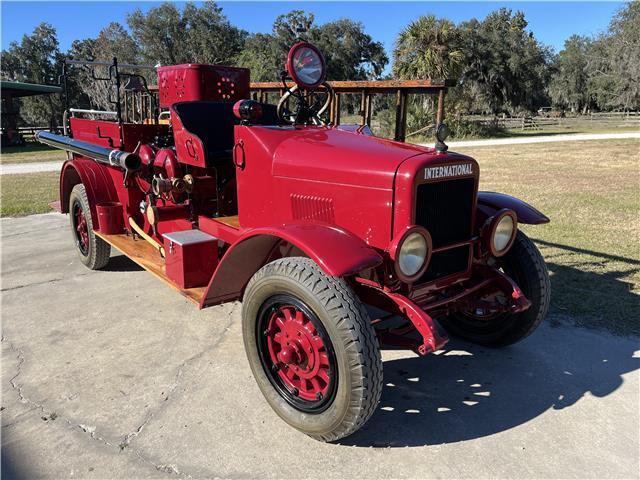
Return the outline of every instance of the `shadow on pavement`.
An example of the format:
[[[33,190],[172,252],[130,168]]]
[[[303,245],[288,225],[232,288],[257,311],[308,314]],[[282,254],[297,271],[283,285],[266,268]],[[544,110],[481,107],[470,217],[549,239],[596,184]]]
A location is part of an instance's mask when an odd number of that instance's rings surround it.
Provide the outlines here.
[[[345,445],[386,447],[419,446],[458,442],[492,435],[521,425],[551,409],[559,410],[571,407],[586,394],[602,398],[615,391],[623,382],[622,375],[640,368],[640,357],[633,355],[639,347],[637,336],[640,332],[640,303],[625,278],[640,268],[639,260],[536,240],[542,246],[560,249],[560,254],[549,257],[547,263],[552,276],[552,309],[544,324],[532,336],[518,344],[499,350],[490,349],[452,338],[443,353],[422,358],[413,357],[384,361],[384,385],[381,402],[370,421],[357,433],[341,441]],[[599,273],[594,263],[605,264],[619,261],[621,269]],[[614,337],[601,331],[578,329],[567,323],[633,336],[629,338]],[[584,255],[592,258],[585,262]]]
[[[571,328],[553,328],[546,326],[522,343],[500,350],[488,349],[453,339],[443,353],[422,358],[413,357],[384,362],[384,385],[381,401],[371,420],[359,432],[339,442],[346,445],[384,447],[422,446],[457,442],[492,435],[521,425],[551,409],[559,410],[571,407],[587,393],[597,397],[604,397],[615,391],[623,382],[621,375],[640,368],[640,359],[632,357],[637,343],[630,340],[612,339],[608,342],[602,342],[601,336],[587,331],[576,331]]]
[[[121,254],[119,255],[111,257],[108,264],[100,270],[107,272],[122,272],[137,271],[141,271],[144,269],[137,264],[127,256]]]
[[[13,454],[15,452],[7,452],[7,448],[3,447],[1,453],[0,479],[5,480],[27,480],[31,476],[27,473],[27,469],[19,469],[14,460],[21,457]]]

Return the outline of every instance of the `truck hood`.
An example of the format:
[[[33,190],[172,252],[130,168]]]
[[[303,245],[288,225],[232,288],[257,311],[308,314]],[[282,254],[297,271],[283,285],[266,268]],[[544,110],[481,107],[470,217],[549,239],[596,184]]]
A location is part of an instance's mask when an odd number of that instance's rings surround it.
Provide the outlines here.
[[[253,127],[254,133],[262,141],[263,147],[271,151],[273,156],[273,176],[304,179],[315,181],[392,190],[396,173],[400,164],[409,158],[419,155],[435,155],[434,149],[407,144],[331,127]]]

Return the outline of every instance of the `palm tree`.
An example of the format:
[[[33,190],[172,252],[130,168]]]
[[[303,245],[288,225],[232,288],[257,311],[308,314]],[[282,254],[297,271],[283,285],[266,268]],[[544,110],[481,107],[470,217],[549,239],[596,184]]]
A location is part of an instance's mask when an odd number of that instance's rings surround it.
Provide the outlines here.
[[[464,56],[459,47],[459,33],[455,25],[451,21],[444,19],[439,19],[432,15],[420,17],[401,31],[397,39],[394,51],[394,75],[400,79],[441,79],[454,78],[459,74]]]

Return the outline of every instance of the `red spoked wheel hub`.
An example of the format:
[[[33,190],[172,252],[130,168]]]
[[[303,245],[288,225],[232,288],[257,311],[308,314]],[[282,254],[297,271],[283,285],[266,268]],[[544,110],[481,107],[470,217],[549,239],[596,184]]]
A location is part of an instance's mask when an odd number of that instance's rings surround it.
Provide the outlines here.
[[[88,253],[89,243],[89,239],[88,226],[84,212],[82,206],[78,203],[76,203],[73,210],[74,220],[75,233],[78,246],[82,253],[85,255]]]
[[[262,329],[260,345],[261,360],[269,378],[281,395],[290,403],[297,408],[304,411],[316,411],[327,406],[332,399],[337,371],[333,348],[324,328],[317,318],[300,301],[271,304],[267,310],[263,309],[262,317],[258,323]]]

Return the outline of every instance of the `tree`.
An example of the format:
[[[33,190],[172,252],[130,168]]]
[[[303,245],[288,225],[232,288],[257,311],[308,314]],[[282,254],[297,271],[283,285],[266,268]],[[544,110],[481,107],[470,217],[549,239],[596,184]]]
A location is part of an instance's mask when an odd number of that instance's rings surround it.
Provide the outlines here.
[[[24,35],[20,43],[12,42],[7,50],[2,50],[2,62],[0,71],[3,79],[32,83],[38,83],[57,84],[57,80],[60,73],[60,67],[63,57],[59,50],[59,46],[55,29],[47,23],[42,23],[36,27],[31,35]],[[56,127],[61,119],[63,107],[60,95],[39,95],[20,99],[20,116],[27,124],[38,125],[46,124],[52,129]]]
[[[629,2],[617,12],[610,23],[608,32],[594,41],[588,55],[589,87],[600,108],[621,108],[626,110],[640,108],[640,2]]]
[[[286,54],[279,45],[275,36],[268,34],[259,33],[248,36],[245,42],[244,47],[237,60],[237,65],[250,69],[252,81],[279,81],[279,73],[283,70]]]
[[[379,42],[373,41],[372,37],[364,32],[364,27],[362,23],[346,19],[340,19],[312,29],[309,33],[310,40],[318,46],[325,57],[327,64],[327,77],[333,80],[361,80],[377,78],[381,75],[388,61],[383,45]]]
[[[570,108],[573,113],[581,110],[586,111],[590,102],[590,95],[588,89],[589,78],[587,70],[589,50],[591,49],[591,41],[585,37],[574,35],[565,41],[563,50],[556,56],[553,66],[553,72],[549,87],[549,93],[554,104],[566,108]]]
[[[456,27],[451,21],[444,19],[439,19],[432,15],[420,17],[401,31],[396,41],[394,52],[394,62],[393,71],[397,78],[404,79],[443,79],[454,78],[458,76],[463,65],[464,55],[460,47],[460,36]]]
[[[234,64],[242,48],[247,33],[231,25],[215,2],[207,1],[200,7],[188,2],[181,11],[172,3],[166,2],[144,14],[138,8],[126,18],[134,40],[140,46],[143,58],[148,62],[166,65],[195,62],[217,64]]]
[[[314,24],[314,15],[300,10],[294,10],[276,18],[273,25],[272,34],[257,34],[248,36],[243,50],[238,59],[238,65],[251,68],[253,79],[257,81],[277,81],[284,66],[289,49],[298,41],[302,40],[314,43],[324,55],[327,65],[327,77],[332,80],[355,80],[379,77],[388,61],[382,44],[374,41],[364,30],[362,23],[342,19],[318,26]]]
[[[460,80],[461,90],[473,91],[477,97],[474,103],[495,114],[505,111],[513,113],[522,110],[533,111],[547,103],[546,91],[551,53],[550,49],[539,44],[533,35],[526,30],[527,22],[522,11],[513,14],[511,10],[503,8],[490,14],[481,22],[475,19],[460,24],[461,36],[461,48],[465,54],[464,67]]]
[[[95,39],[88,39],[81,41],[74,41],[68,54],[70,58],[80,60],[90,60],[111,62],[115,56],[120,64],[135,64],[139,62],[140,56],[140,51],[136,43],[124,27],[117,22],[113,22],[101,30]],[[69,68],[69,78],[73,80],[73,85],[86,95],[91,107],[103,110],[113,110],[114,106],[111,100],[115,97],[113,80],[98,80],[109,78],[109,67],[93,67],[89,69]]]

